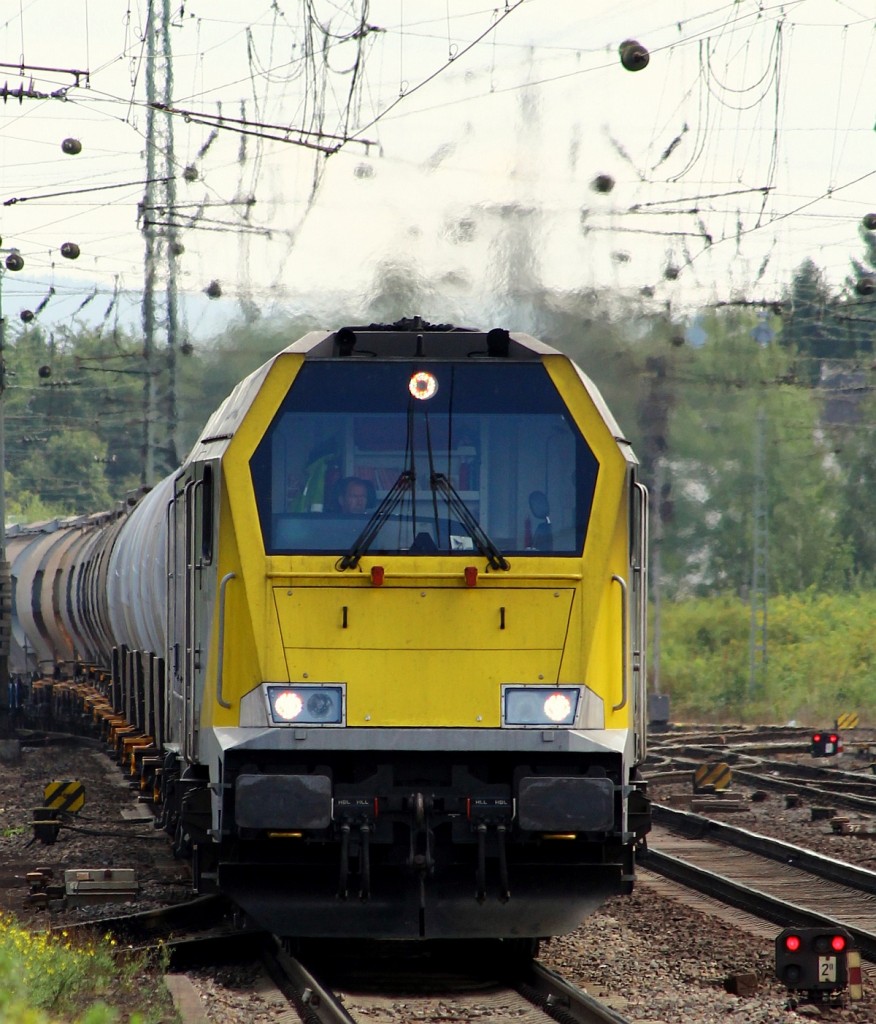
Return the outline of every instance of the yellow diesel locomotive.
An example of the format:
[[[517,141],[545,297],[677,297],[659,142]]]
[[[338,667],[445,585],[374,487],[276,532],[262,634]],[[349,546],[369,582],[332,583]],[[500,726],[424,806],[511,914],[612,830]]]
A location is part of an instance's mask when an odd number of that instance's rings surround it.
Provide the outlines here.
[[[569,931],[609,894],[630,890],[636,846],[650,827],[648,799],[637,769],[645,755],[644,647],[646,612],[647,498],[633,453],[594,386],[568,357],[524,334],[434,325],[414,320],[309,333],[240,383],[209,422],[184,464],[128,511],[15,529],[9,533],[18,644],[40,663],[75,662],[108,669],[107,700],[150,738],[160,820],[192,863],[195,889],[226,893],[253,922],[284,936],[368,936],[380,938],[540,937]]]

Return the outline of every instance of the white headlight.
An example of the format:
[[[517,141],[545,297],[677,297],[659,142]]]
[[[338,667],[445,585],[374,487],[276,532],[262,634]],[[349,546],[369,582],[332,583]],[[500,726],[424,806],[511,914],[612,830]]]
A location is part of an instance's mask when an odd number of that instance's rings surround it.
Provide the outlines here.
[[[273,703],[273,709],[276,716],[285,721],[292,721],[300,715],[304,706],[300,694],[290,690],[284,690],[279,692],[274,696]]]
[[[503,724],[507,726],[537,727],[548,726],[570,726],[574,722],[580,694],[580,687],[511,686],[507,685],[503,687]]]
[[[266,686],[270,718],[273,724],[337,725],[344,722],[344,689],[342,685],[270,685]]]
[[[566,693],[560,692],[553,692],[544,702],[544,711],[546,715],[552,722],[559,723],[570,720],[572,716],[573,704]]]

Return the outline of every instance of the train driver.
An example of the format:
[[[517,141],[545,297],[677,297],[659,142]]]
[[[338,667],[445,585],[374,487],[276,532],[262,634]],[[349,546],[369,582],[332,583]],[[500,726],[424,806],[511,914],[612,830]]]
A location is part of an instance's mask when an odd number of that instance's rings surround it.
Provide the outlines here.
[[[356,477],[350,477],[342,481],[338,498],[338,502],[342,512],[350,514],[361,514],[365,512],[368,506],[368,486],[366,481]]]

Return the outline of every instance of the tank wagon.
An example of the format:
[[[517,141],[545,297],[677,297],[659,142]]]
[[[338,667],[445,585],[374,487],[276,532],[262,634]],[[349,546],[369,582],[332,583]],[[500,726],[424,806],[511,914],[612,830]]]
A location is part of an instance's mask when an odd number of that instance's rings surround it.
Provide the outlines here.
[[[645,755],[644,676],[647,504],[635,457],[592,382],[564,355],[524,334],[430,325],[416,320],[308,333],[241,382],[211,418],[182,467],[126,510],[19,529],[9,535],[17,642],[40,662],[77,661],[97,674],[113,712],[139,727],[147,754],[136,761],[179,854],[191,858],[195,889],[227,894],[253,922],[281,935],[403,938],[540,937],[569,931],[608,895],[632,888],[636,847],[650,827],[649,803],[637,770]]]

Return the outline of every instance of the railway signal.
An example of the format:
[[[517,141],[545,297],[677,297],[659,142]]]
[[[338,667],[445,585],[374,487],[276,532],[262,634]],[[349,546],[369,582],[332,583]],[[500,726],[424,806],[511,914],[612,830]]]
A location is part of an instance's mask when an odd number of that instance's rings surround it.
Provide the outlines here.
[[[823,730],[812,733],[810,750],[812,757],[821,757],[834,756],[841,752],[843,748],[841,737],[837,731],[833,730]]]
[[[826,927],[787,928],[780,933],[776,940],[776,976],[790,991],[807,993],[809,1001],[829,1001],[831,997],[845,990],[849,983],[849,955],[852,942],[850,934],[842,928],[831,928]]]

